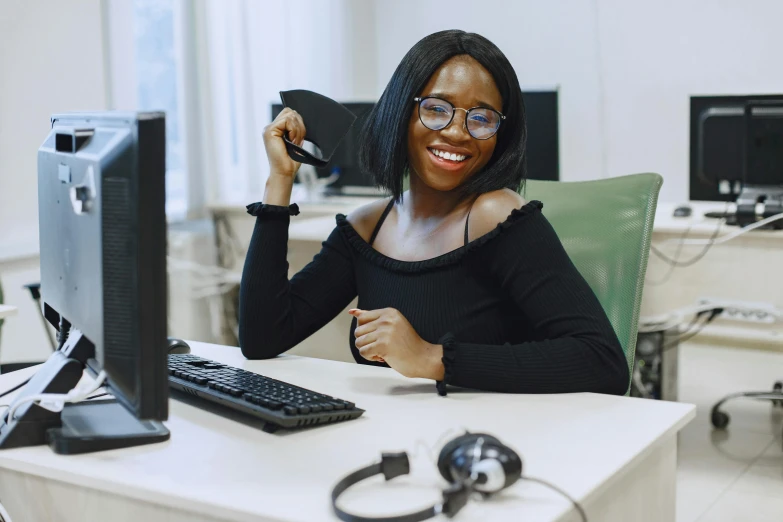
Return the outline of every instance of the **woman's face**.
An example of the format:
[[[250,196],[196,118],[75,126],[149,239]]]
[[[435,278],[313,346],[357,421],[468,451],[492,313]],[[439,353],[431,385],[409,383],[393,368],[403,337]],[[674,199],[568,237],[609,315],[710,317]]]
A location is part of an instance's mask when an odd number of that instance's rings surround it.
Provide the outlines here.
[[[475,139],[468,132],[465,126],[466,111],[455,109],[453,120],[446,128],[436,131],[430,130],[420,122],[417,103],[410,101],[413,108],[409,122],[408,137],[408,156],[412,171],[428,186],[439,191],[449,191],[458,187],[466,180],[484,167],[492,156],[497,140],[497,134],[486,140]],[[479,106],[488,107],[502,113],[502,98],[492,76],[479,62],[467,55],[458,55],[444,62],[431,77],[419,97],[436,96],[449,102],[456,108],[468,109]],[[466,156],[461,162],[438,157],[436,150]]]

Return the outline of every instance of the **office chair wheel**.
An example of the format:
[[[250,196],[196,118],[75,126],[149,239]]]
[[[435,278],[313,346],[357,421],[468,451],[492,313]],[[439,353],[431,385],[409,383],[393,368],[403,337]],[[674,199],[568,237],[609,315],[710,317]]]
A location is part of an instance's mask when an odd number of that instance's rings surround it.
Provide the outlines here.
[[[773,387],[773,391],[779,393],[783,393],[783,381],[778,381],[774,383]],[[777,400],[773,400],[772,402],[773,406],[781,408],[783,408],[783,399],[779,399]]]
[[[728,425],[730,421],[730,416],[726,413],[716,409],[713,409],[711,416],[711,421],[714,428],[721,430],[725,429]]]
[[[715,404],[711,411],[711,422],[716,429],[722,429],[729,425],[730,416],[720,410],[721,406],[726,402],[738,398],[742,398],[760,400],[767,400],[771,401],[774,407],[776,403],[783,402],[783,390],[777,390],[762,392],[740,392],[731,394],[725,397]]]

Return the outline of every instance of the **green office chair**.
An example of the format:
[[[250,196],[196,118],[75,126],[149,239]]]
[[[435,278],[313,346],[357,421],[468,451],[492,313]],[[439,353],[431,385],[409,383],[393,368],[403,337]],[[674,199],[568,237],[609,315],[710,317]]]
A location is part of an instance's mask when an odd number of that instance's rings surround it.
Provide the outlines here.
[[[660,175],[649,173],[583,182],[560,182],[528,180],[522,194],[526,200],[540,200],[544,204],[543,213],[553,226],[571,259],[596,294],[611,322],[622,346],[631,372],[633,368],[642,293],[647,266],[654,219],[658,196],[663,180]]]

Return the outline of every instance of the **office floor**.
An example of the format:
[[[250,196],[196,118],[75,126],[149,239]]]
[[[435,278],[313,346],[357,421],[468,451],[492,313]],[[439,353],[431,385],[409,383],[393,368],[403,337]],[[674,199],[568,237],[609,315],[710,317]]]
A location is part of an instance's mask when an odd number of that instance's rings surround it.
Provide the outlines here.
[[[713,431],[709,418],[712,405],[726,394],[739,391],[770,391],[774,381],[783,380],[783,353],[779,353],[711,347],[695,344],[685,344],[680,352],[679,400],[697,405],[697,417],[681,432],[679,441],[677,499],[677,522],[780,522],[783,517],[783,408],[772,409],[769,401],[736,400],[727,404],[725,410],[732,418],[726,432]]]

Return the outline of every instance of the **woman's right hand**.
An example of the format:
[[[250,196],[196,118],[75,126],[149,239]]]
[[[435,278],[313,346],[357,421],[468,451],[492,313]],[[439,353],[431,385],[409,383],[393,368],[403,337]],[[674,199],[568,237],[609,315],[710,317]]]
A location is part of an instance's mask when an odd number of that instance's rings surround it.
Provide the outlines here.
[[[288,139],[299,147],[303,144],[306,133],[305,125],[301,117],[296,111],[289,108],[284,108],[273,122],[264,128],[263,137],[269,163],[271,176],[281,176],[292,181],[301,164],[289,157],[283,137],[288,131]]]

